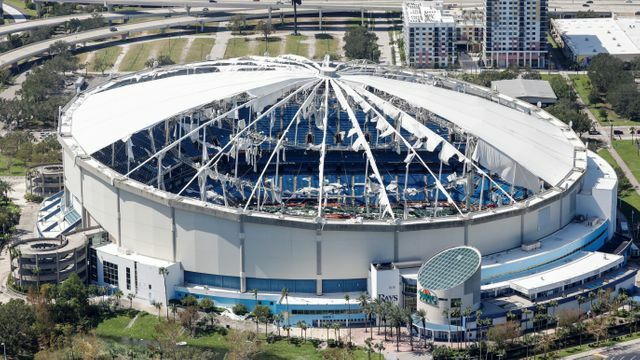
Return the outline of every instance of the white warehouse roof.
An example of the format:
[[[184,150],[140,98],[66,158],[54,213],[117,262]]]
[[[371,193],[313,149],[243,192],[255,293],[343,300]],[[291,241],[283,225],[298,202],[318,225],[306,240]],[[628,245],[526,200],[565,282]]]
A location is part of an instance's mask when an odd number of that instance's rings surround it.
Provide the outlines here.
[[[636,18],[583,18],[579,19],[556,19],[552,20],[556,29],[562,37],[564,42],[575,56],[594,56],[600,53],[608,53],[612,55],[640,55],[640,19]]]

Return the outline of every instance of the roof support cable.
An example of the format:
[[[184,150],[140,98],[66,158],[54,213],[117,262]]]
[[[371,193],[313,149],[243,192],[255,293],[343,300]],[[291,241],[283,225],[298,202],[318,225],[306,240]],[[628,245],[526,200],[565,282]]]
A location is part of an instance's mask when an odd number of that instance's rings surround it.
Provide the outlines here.
[[[371,168],[377,181],[380,186],[380,196],[379,200],[380,212],[380,218],[383,218],[387,213],[392,219],[396,219],[392,210],[384,182],[380,174],[371,149],[364,136],[361,129],[356,116],[343,94],[340,86],[335,81],[331,80],[331,84],[341,107],[346,110],[354,130],[358,137],[353,146],[354,150],[364,149],[365,154],[369,160]]]
[[[177,146],[178,148],[178,152],[181,152],[181,144],[183,140],[191,136],[191,134],[198,131],[203,127],[217,121],[219,121],[236,111],[242,108],[252,105],[255,99],[242,104],[235,107],[214,118],[207,121],[199,126],[192,129],[187,133],[183,133],[183,116],[180,117],[178,123],[178,136],[179,138],[175,140],[170,144],[151,155],[149,158],[131,170],[126,173],[125,176],[128,177],[133,173],[156,157],[161,153],[165,153]]]
[[[258,188],[261,186],[265,174],[273,158],[279,151],[286,138],[287,134],[290,129],[292,125],[302,113],[305,107],[310,103],[314,96],[314,95],[321,84],[317,82],[317,84],[313,89],[302,105],[298,109],[294,116],[289,122],[289,123],[282,133],[275,146],[275,149],[271,153],[266,163],[263,168],[261,173],[254,186],[251,193],[244,206],[244,210],[248,210],[247,209],[254,195],[258,191],[257,199],[258,205],[258,210],[260,210],[260,192]]]
[[[329,115],[328,107],[329,85],[329,81],[328,79],[324,81],[325,90],[324,102],[323,106],[325,110],[323,113],[323,135],[321,143],[320,153],[319,168],[319,181],[318,202],[318,206],[317,217],[321,219],[322,215],[323,206],[322,204],[324,188],[324,173],[325,167],[326,143],[326,138],[328,126],[328,113]]]
[[[466,162],[471,166],[481,175],[487,177],[492,185],[497,187],[502,193],[510,199],[510,201],[515,202],[511,195],[498,184],[483,170],[477,164],[460,152],[454,147],[454,155]],[[355,91],[360,94],[367,98],[376,98],[376,95],[363,88],[354,88]],[[407,114],[403,110],[393,106],[396,110],[402,112],[406,116],[413,118]],[[438,135],[434,133],[437,136],[443,141],[445,140]]]
[[[286,103],[296,94],[301,91],[303,91],[316,84],[319,80],[313,80],[304,84],[299,88],[272,106],[266,111],[242,129],[237,132],[235,136],[220,149],[218,151],[215,155],[210,158],[208,162],[200,167],[195,175],[190,180],[176,195],[181,195],[196,178],[201,173],[206,169],[218,163],[219,159],[221,159],[228,147],[232,144],[237,148],[236,144],[241,135],[243,135],[254,124],[266,117],[280,105]],[[246,103],[242,107],[246,106],[254,101],[253,100]],[[228,111],[225,115],[229,113]]]
[[[396,134],[398,139],[402,141],[412,154],[405,159],[411,162],[415,156],[423,166],[435,180],[437,188],[439,188],[446,195],[448,200],[462,216],[462,212],[445,189],[440,180],[440,177],[437,177],[412,146],[405,137],[392,126],[391,125],[388,129]],[[362,106],[366,106],[377,115],[379,121],[386,121],[383,114],[381,113],[366,100],[355,91],[349,91],[350,88],[346,87],[345,88],[353,98],[354,97],[361,108],[366,109]]]

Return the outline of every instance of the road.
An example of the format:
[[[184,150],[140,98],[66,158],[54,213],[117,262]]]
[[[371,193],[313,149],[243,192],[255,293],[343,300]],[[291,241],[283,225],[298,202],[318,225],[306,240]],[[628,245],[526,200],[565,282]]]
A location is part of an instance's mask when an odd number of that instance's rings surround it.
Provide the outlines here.
[[[1,4],[2,2],[2,9],[5,14],[9,16],[18,24],[22,23],[26,23],[27,20],[24,14],[23,14],[17,9],[8,5],[3,2],[0,1]],[[1,36],[3,34],[1,33],[0,33]]]
[[[57,26],[69,20],[74,19],[82,20],[90,18],[92,15],[88,13],[83,14],[77,14],[26,21],[24,18],[19,22],[0,26],[0,35],[12,34],[29,30],[35,28],[47,26]],[[161,8],[157,9],[140,9],[139,11],[117,12],[108,12],[100,13],[105,20],[117,20],[150,17],[161,17],[171,15],[186,15],[186,9],[182,8]],[[201,12],[203,8],[193,9],[193,12]]]
[[[605,348],[600,348],[577,354],[566,357],[565,360],[596,360],[604,358],[608,360],[640,360],[640,339],[635,339]]]
[[[201,7],[206,6],[210,8],[225,7],[230,7],[238,9],[246,9],[291,8],[291,2],[287,0],[263,0],[259,1],[239,0],[217,0],[217,2],[209,2],[209,0],[52,0],[46,2],[57,2],[91,4],[146,6],[160,6]],[[402,0],[306,0],[298,7],[302,10],[307,9],[314,9],[352,11],[397,11],[401,9]],[[631,15],[640,10],[640,0],[633,0],[630,4],[623,0],[594,0],[592,4],[586,4],[584,0],[549,0],[549,11],[557,11],[572,12],[589,10]],[[483,7],[483,0],[447,0],[446,2],[465,8]]]
[[[225,21],[229,20],[231,15],[217,16],[212,14],[211,16],[202,17],[192,16],[181,16],[140,23],[120,25],[113,32],[108,28],[102,28],[50,39],[43,41],[20,47],[14,50],[0,54],[0,69],[16,64],[21,61],[39,55],[46,53],[52,44],[59,41],[63,41],[69,44],[82,44],[90,41],[120,36],[124,37],[128,36],[132,33],[138,33],[143,31],[190,25],[203,25],[207,23]],[[263,18],[266,16],[262,11],[255,10],[244,12],[246,19]],[[303,15],[306,11],[299,11]]]

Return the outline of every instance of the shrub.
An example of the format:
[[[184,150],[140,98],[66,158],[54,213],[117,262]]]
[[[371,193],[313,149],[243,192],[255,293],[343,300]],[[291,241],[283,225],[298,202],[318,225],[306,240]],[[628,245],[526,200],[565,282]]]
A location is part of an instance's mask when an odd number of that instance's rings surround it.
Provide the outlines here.
[[[242,316],[248,313],[248,310],[244,304],[242,304],[238,303],[233,306],[232,310],[235,315]]]
[[[25,193],[24,197],[27,201],[37,203],[41,203],[44,199],[42,196],[31,193]]]

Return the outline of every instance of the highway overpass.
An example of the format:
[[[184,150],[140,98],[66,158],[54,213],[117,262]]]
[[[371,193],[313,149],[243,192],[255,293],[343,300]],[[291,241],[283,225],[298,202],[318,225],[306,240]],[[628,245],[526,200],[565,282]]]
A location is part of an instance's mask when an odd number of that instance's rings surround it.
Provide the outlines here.
[[[146,6],[165,7],[169,6],[190,8],[201,7],[207,7],[211,8],[222,7],[240,9],[274,9],[281,8],[288,9],[292,7],[290,0],[262,0],[258,1],[248,0],[218,0],[214,3],[207,0],[48,0],[48,2],[91,4],[102,4],[108,6],[118,5],[133,6]],[[402,0],[303,0],[303,4],[297,8],[301,10],[307,10],[364,11],[400,11]],[[617,14],[624,14],[631,15],[640,10],[640,0],[632,0],[628,2],[624,0],[595,0],[588,5],[585,0],[549,0],[549,10],[556,12],[574,12],[591,10],[601,12],[613,12]],[[446,0],[444,4],[454,4],[463,8],[478,8],[483,6],[483,0]],[[44,2],[44,0],[34,0],[37,1]]]
[[[221,15],[217,14],[209,16],[192,16],[186,15],[151,21],[140,23],[128,24],[117,26],[113,31],[108,27],[82,32],[54,38],[20,47],[8,52],[0,53],[0,69],[6,68],[14,65],[21,61],[46,53],[51,45],[59,41],[63,41],[71,45],[84,44],[91,41],[115,37],[126,37],[133,33],[137,33],[149,30],[162,29],[181,26],[194,25],[204,26],[205,23],[225,21],[229,20],[232,15],[228,14]],[[264,18],[268,16],[262,11],[254,11],[244,11],[243,13],[247,19]],[[298,11],[302,15],[312,13],[307,9],[306,11]],[[283,11],[284,15],[289,15],[292,11]]]

